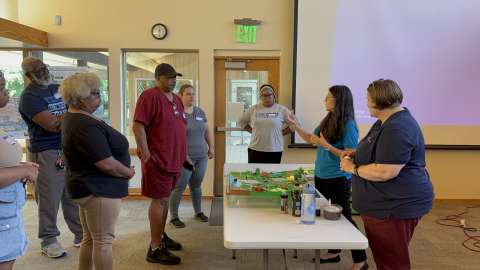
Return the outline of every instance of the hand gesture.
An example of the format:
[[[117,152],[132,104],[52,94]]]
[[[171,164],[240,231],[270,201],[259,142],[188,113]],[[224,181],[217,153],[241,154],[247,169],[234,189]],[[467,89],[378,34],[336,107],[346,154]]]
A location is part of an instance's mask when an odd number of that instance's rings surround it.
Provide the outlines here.
[[[143,150],[143,151],[139,148],[137,148],[137,152],[136,150],[138,156],[141,160],[141,161],[145,163],[146,162],[150,159],[151,156],[148,148]]]
[[[208,157],[209,159],[213,159],[215,157],[215,153],[214,149],[210,148],[208,151]]]
[[[352,159],[347,157],[341,159],[340,166],[341,170],[351,174],[355,173],[354,172],[355,165]]]
[[[355,152],[356,154],[355,150],[344,150],[343,152],[342,150],[340,157],[341,159],[348,158],[353,159],[355,156]]]
[[[298,125],[298,121],[296,117],[292,111],[288,111],[286,115],[286,120],[288,124],[294,126],[292,127],[297,127]]]
[[[29,162],[22,162],[20,166],[23,170],[23,179],[28,182],[35,183],[38,177],[38,170],[39,166],[37,163]]]
[[[127,179],[131,179],[135,174],[135,168],[134,166],[130,166],[130,167],[127,174]]]

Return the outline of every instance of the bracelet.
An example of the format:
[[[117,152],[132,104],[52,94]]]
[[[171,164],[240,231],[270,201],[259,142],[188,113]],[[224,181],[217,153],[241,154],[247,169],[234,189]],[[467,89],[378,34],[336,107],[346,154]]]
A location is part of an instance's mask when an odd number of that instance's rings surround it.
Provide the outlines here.
[[[333,146],[329,144],[325,149],[326,150],[329,152],[331,151],[332,147]]]
[[[359,166],[355,164],[354,169],[354,175],[359,176],[359,171],[358,173]]]

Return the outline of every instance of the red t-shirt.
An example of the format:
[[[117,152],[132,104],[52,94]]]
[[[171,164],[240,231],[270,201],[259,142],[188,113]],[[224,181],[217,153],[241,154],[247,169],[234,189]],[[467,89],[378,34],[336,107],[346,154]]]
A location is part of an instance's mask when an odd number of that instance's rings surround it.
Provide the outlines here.
[[[165,171],[175,173],[180,172],[183,164],[186,159],[186,127],[184,115],[184,108],[180,99],[177,95],[173,94],[173,102],[170,102],[165,94],[156,87],[145,90],[138,99],[135,110],[134,121],[142,123],[145,128],[147,139],[148,147],[150,151],[152,161]]]

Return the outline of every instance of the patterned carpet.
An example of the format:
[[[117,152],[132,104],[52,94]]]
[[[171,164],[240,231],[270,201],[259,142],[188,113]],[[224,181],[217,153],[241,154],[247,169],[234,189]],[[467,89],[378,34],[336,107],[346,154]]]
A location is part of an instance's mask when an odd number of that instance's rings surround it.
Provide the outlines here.
[[[231,260],[231,251],[223,248],[223,232],[221,226],[210,226],[205,223],[201,223],[193,219],[193,211],[189,201],[182,202],[180,213],[187,226],[181,230],[168,226],[167,231],[171,237],[181,242],[185,248],[181,251],[175,253],[182,257],[182,264],[178,266],[164,266],[147,263],[145,257],[149,239],[149,232],[147,218],[148,201],[142,200],[129,200],[123,202],[120,220],[117,227],[117,238],[114,244],[114,269],[123,270],[158,269],[208,269],[212,270],[223,269],[262,269],[262,250],[237,251],[237,260]],[[456,228],[444,227],[436,224],[435,220],[439,217],[462,212],[467,203],[456,201],[442,201],[436,203],[434,210],[427,216],[422,219],[416,231],[411,247],[411,256],[413,264],[413,269],[432,270],[480,270],[480,254],[469,251],[461,246],[465,238],[463,232]],[[72,246],[73,236],[68,231],[60,213],[59,220],[61,233],[60,242],[70,251],[67,257],[59,259],[49,259],[41,255],[39,251],[39,241],[36,237],[37,233],[37,207],[33,201],[29,201],[24,210],[26,228],[31,244],[27,254],[16,262],[14,269],[25,269],[51,270],[76,269],[78,257],[78,249]],[[299,259],[292,259],[293,253],[290,249],[287,253],[287,261],[288,269],[314,269],[314,265],[311,260],[313,256],[313,251],[299,251]],[[270,251],[270,269],[285,269],[281,250]],[[321,269],[347,269],[351,264],[351,259],[348,251],[343,251],[341,263],[336,264],[322,265]],[[480,208],[470,210],[467,220],[468,225],[480,228]],[[211,201],[205,200],[203,208],[209,214]],[[371,254],[368,250],[370,269],[376,269]]]

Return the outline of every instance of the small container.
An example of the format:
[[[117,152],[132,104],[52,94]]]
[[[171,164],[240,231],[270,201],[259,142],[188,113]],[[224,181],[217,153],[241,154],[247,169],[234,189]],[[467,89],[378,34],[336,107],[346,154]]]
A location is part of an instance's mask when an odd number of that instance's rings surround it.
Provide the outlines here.
[[[301,215],[301,200],[300,189],[299,191],[296,187],[292,192],[292,216],[296,217],[300,217]]]
[[[332,205],[325,206],[323,209],[323,215],[325,219],[332,220],[336,220],[340,219],[342,212],[343,208],[339,205],[335,204],[330,204]]]
[[[327,199],[323,197],[317,197],[315,198],[316,204],[316,216],[321,216],[321,212],[324,207],[327,206],[328,206],[329,203]]]
[[[281,212],[287,214],[288,214],[288,194],[284,192],[282,192],[282,194],[280,196],[280,200]]]

